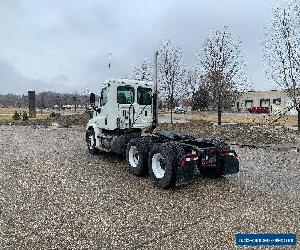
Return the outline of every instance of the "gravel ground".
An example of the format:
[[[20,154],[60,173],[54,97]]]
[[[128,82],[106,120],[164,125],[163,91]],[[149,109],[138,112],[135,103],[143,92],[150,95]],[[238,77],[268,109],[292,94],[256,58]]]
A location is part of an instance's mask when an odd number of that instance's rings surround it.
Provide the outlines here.
[[[127,169],[125,161],[115,156],[104,154],[97,156],[89,155],[85,147],[83,127],[64,128],[31,126],[0,126],[0,249],[235,249],[234,238],[236,233],[299,233],[300,209],[299,173],[300,161],[299,152],[267,149],[236,148],[241,162],[241,171],[238,175],[212,180],[197,175],[191,185],[165,191],[154,187],[148,178],[139,178],[131,175]]]

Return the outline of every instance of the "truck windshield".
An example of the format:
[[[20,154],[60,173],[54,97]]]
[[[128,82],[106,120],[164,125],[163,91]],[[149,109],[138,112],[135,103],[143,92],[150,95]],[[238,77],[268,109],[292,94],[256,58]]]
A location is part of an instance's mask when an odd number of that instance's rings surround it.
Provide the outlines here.
[[[152,92],[151,88],[146,88],[138,87],[137,96],[137,101],[139,105],[151,105],[152,102],[151,97]]]
[[[132,104],[134,101],[134,91],[133,87],[129,86],[119,86],[117,89],[117,102],[120,104]]]

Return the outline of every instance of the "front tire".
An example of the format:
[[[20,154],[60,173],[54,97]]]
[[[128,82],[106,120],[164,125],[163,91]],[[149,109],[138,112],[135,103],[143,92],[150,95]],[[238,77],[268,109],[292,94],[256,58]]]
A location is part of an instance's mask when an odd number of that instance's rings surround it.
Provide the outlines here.
[[[86,131],[86,141],[89,153],[94,155],[99,153],[99,149],[96,148],[96,138],[94,129],[90,129]]]
[[[148,160],[149,152],[153,146],[153,141],[148,137],[142,137],[131,140],[128,144],[126,151],[126,159],[131,173],[137,176],[141,176],[145,175],[148,171]]]
[[[184,150],[179,146],[174,143],[161,143],[154,146],[150,152],[148,162],[149,173],[152,180],[155,185],[163,189],[167,189],[175,185],[176,181],[177,171],[178,166],[181,159],[184,155]]]

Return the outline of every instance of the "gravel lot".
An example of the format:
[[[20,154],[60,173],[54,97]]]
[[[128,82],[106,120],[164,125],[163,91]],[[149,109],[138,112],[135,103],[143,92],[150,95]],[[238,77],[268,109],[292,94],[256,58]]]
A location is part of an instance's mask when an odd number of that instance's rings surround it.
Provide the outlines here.
[[[33,126],[0,126],[0,249],[217,249],[235,249],[234,237],[236,233],[299,233],[300,210],[299,191],[300,176],[299,172],[300,160],[299,152],[282,150],[264,149],[236,148],[241,162],[241,171],[238,175],[214,180],[210,180],[197,175],[191,185],[166,191],[154,187],[149,179],[132,176],[127,169],[125,161],[115,156],[104,154],[97,156],[88,155],[84,140],[84,131],[82,127],[64,128]]]

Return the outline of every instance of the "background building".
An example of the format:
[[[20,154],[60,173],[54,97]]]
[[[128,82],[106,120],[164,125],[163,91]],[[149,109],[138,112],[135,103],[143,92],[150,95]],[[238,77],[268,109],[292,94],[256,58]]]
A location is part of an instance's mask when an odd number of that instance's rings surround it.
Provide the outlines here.
[[[281,90],[273,90],[269,91],[249,91],[244,93],[235,101],[234,108],[235,110],[240,112],[244,112],[248,111],[249,108],[254,107],[269,107],[269,108],[272,113],[285,112],[291,105],[292,107],[292,101],[285,91]],[[296,115],[297,113],[296,109],[293,109],[289,111],[288,110],[287,114],[292,115]]]

